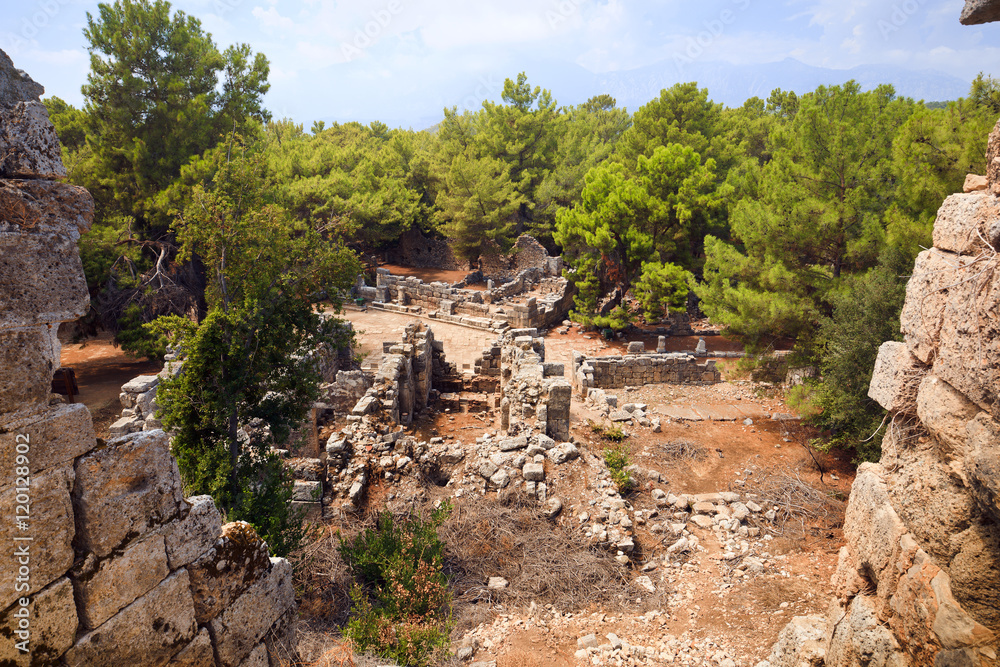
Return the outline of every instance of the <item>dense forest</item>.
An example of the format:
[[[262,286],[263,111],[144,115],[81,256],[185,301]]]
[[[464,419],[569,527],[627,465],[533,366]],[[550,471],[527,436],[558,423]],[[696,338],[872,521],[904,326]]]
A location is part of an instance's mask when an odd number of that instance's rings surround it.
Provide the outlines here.
[[[563,106],[523,73],[505,81],[501,99],[474,111],[444,110],[441,123],[427,130],[391,129],[381,122],[303,125],[274,117],[262,106],[270,69],[266,56],[241,43],[220,50],[198,20],[159,2],[118,1],[87,20],[91,65],[80,110],[55,97],[44,100],[62,141],[71,182],[88,187],[97,201],[97,220],[80,245],[94,306],[91,321],[113,331],[121,346],[143,355],[162,355],[165,326],[142,326],[166,315],[196,320],[223,319],[234,333],[248,317],[287,332],[308,323],[288,302],[337,293],[360,267],[356,257],[391,246],[409,229],[448,239],[457,256],[474,264],[487,245],[507,250],[519,234],[528,232],[567,261],[566,276],[578,291],[572,318],[587,325],[620,330],[635,321],[656,321],[671,310],[698,308],[754,353],[763,354],[777,341],[794,341],[794,363],[817,366],[821,377],[801,395],[835,443],[856,447],[860,458],[878,457],[879,437],[871,438],[885,414],[865,395],[878,344],[899,336],[898,318],[906,279],[918,251],[929,244],[935,213],[946,196],[960,190],[966,173],[983,173],[986,135],[1000,114],[1000,82],[981,73],[965,99],[932,105],[897,96],[889,85],[865,91],[852,81],[802,94],[777,89],[736,109],[717,104],[696,82],[678,83],[634,112],[619,107],[611,96],[598,94],[579,106]],[[203,489],[217,492],[224,474]]]

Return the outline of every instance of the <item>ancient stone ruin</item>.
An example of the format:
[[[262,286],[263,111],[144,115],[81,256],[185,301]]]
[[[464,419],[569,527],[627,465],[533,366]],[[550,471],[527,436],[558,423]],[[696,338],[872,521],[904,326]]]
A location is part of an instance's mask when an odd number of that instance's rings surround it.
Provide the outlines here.
[[[562,258],[548,256],[544,248],[531,236],[523,235],[516,242],[512,270],[488,275],[476,271],[460,283],[452,285],[441,282],[425,283],[416,277],[391,275],[387,269],[377,269],[375,287],[366,285],[364,275],[359,275],[353,292],[356,297],[363,299],[372,307],[401,313],[417,315],[476,328],[501,331],[507,328],[549,328],[561,322],[568,312],[574,295],[567,281],[561,277]],[[469,285],[483,283],[487,289],[470,289]]]
[[[77,319],[88,309],[88,294],[76,242],[92,223],[93,201],[87,190],[58,181],[67,175],[61,161],[59,141],[38,96],[44,91],[0,52],[0,472],[0,508],[6,518],[0,525],[0,537],[5,545],[0,562],[0,665],[142,665],[275,667],[291,657],[295,603],[289,562],[269,556],[267,547],[246,523],[225,524],[209,496],[184,499],[177,465],[151,411],[156,375],[128,388],[131,434],[104,442],[96,438],[89,410],[81,404],[65,404],[49,392],[54,371],[59,367],[60,347],[55,334],[60,323]]]
[[[901,665],[996,665],[1000,624],[1000,398],[1000,324],[997,310],[1000,303],[1000,174],[1000,122],[989,139],[988,178],[969,178],[965,193],[951,195],[940,208],[933,232],[934,247],[919,254],[907,290],[900,323],[905,341],[882,344],[868,394],[890,412],[880,463],[860,466],[851,494],[844,527],[847,545],[842,548],[834,581],[836,593],[826,617],[798,617],[784,630],[771,656],[770,666],[807,664],[834,667]]]

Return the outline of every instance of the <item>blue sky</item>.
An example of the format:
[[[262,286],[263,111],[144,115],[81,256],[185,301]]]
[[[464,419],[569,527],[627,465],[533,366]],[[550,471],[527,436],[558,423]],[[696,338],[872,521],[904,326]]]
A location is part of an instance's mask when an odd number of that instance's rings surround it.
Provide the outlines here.
[[[525,70],[531,82],[553,90],[559,102],[576,103],[584,100],[560,99],[560,89],[571,76],[608,75],[655,65],[681,70],[687,62],[720,62],[747,65],[793,58],[811,66],[842,69],[865,65],[936,70],[969,82],[980,71],[1000,76],[1000,24],[969,27],[958,24],[963,0],[730,0],[635,2],[620,0],[506,0],[502,2],[390,0],[177,0],[172,7],[198,17],[220,47],[243,41],[270,58],[272,87],[265,101],[276,117],[290,117],[309,126],[313,120],[383,119],[392,124],[419,125],[446,106],[477,108],[484,99],[498,99],[504,79]],[[0,46],[51,94],[79,106],[89,63],[83,31],[88,11],[96,15],[97,2],[86,0],[23,0],[17,3],[7,0],[0,32]]]

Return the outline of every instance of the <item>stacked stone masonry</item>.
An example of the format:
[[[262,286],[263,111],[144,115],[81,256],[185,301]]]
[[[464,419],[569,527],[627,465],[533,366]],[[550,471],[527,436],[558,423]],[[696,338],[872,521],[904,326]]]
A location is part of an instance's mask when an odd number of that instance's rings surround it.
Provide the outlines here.
[[[7,518],[0,526],[0,537],[6,546],[0,559],[0,665],[176,665],[231,667],[283,664],[290,655],[295,604],[288,561],[268,557],[267,547],[246,524],[222,524],[222,518],[209,497],[184,498],[176,461],[170,456],[168,438],[148,420],[145,405],[139,431],[104,443],[96,439],[90,413],[82,404],[67,405],[49,393],[52,375],[59,365],[58,325],[84,315],[90,304],[76,242],[93,220],[93,201],[86,190],[57,181],[65,176],[58,140],[39,97],[43,91],[0,51],[0,474],[0,509]],[[145,402],[156,376],[127,394],[133,402]]]
[[[501,400],[500,405],[501,429],[509,435],[515,435],[534,426],[543,434],[557,442],[563,442],[569,440],[569,422],[572,388],[564,378],[564,364],[545,362],[544,339],[533,329],[511,329],[502,334],[496,345],[484,351],[484,356],[476,362],[478,367],[495,365],[493,350],[500,349]]]
[[[431,318],[483,329],[503,330],[508,327],[523,328],[548,328],[556,325],[564,319],[570,307],[573,295],[567,281],[560,277],[562,259],[548,257],[543,248],[532,237],[522,236],[517,240],[521,251],[515,256],[522,258],[513,277],[494,287],[494,280],[480,274],[474,274],[488,286],[486,290],[465,289],[465,283],[450,285],[440,282],[425,283],[414,277],[392,275],[385,269],[378,269],[375,287],[366,286],[361,275],[353,291],[373,307],[402,313],[423,314]],[[542,296],[522,297],[528,291],[537,291]]]
[[[573,352],[573,386],[579,395],[586,397],[591,389],[606,389],[662,383],[703,385],[721,382],[721,374],[713,360],[698,364],[696,357],[686,353],[640,353],[621,356],[605,356],[589,358],[579,353]]]
[[[861,465],[851,491],[844,529],[847,545],[842,548],[833,581],[835,594],[826,617],[799,617],[783,633],[768,662],[772,667],[805,664],[839,667],[903,665],[959,665],[977,667],[997,665],[1000,624],[1000,350],[1000,255],[1000,204],[995,173],[985,183],[949,197],[940,208],[933,232],[934,247],[918,255],[900,320],[904,341],[882,344],[868,394],[890,412],[880,463]],[[1000,145],[1000,124],[991,135],[990,146]]]

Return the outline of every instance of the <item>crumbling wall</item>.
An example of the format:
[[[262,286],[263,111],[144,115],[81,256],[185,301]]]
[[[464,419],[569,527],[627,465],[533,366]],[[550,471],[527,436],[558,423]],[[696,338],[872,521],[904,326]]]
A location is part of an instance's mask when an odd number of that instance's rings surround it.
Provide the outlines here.
[[[0,537],[6,546],[0,561],[0,665],[217,665],[223,667],[277,665],[290,655],[295,602],[289,562],[268,556],[267,547],[245,523],[222,524],[222,518],[209,497],[183,498],[180,476],[163,430],[152,429],[103,442],[96,439],[89,410],[81,404],[66,405],[49,393],[53,371],[59,366],[58,325],[82,316],[88,309],[88,294],[76,242],[91,224],[94,203],[87,190],[55,180],[65,176],[57,137],[39,97],[43,90],[0,53],[0,473]]]
[[[385,260],[390,263],[406,266],[425,268],[436,268],[448,270],[460,270],[468,267],[468,262],[461,262],[456,258],[447,241],[426,236],[418,229],[414,227],[403,233],[396,244],[384,251]]]
[[[695,357],[686,353],[646,353],[638,351],[622,356],[587,357],[579,352],[573,352],[572,385],[579,395],[586,397],[591,389],[606,389],[662,383],[703,385],[721,382],[721,374],[712,360],[700,364]]]
[[[539,337],[536,329],[513,329],[503,333],[496,346],[500,348],[501,388],[500,414],[501,420],[501,430],[510,435],[516,435],[533,427],[558,443],[569,440],[569,416],[572,390],[570,385],[564,378],[564,364],[545,362],[544,338]]]
[[[939,210],[933,233],[934,247],[919,254],[908,286],[900,323],[904,340],[881,345],[868,394],[890,412],[880,463],[861,465],[853,485],[844,526],[846,545],[841,550],[834,580],[835,594],[826,617],[797,619],[800,627],[811,627],[828,667],[867,665],[966,665],[974,667],[997,664],[997,633],[1000,629],[1000,351],[1000,271],[1000,204],[997,174],[988,179],[969,179],[969,191],[948,197]],[[811,633],[787,632],[770,658],[773,666],[791,664],[802,651],[816,651],[797,640]],[[1000,152],[1000,122],[991,136],[990,165]]]
[[[375,287],[366,286],[360,276],[354,288],[355,295],[370,302],[372,307],[398,312],[418,314],[425,313],[428,317],[479,328],[501,331],[509,326],[517,328],[546,328],[554,326],[563,320],[571,307],[573,292],[567,281],[560,276],[562,258],[548,256],[543,247],[531,237],[524,235],[518,239],[519,261],[509,260],[517,267],[511,271],[503,270],[492,277],[480,272],[481,280],[487,284],[487,290],[465,289],[466,282],[451,285],[441,282],[426,283],[412,276],[394,276],[384,269],[377,270]],[[524,297],[528,291],[536,291],[540,296]]]

